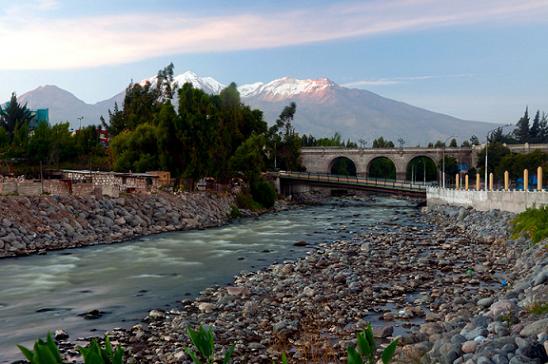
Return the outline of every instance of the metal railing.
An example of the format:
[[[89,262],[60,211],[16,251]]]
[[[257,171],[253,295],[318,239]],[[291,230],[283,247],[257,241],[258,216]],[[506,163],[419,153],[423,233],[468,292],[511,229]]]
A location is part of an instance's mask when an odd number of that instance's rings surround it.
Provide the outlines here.
[[[350,185],[368,187],[374,187],[386,189],[419,192],[425,192],[427,187],[434,185],[432,184],[398,180],[353,176],[337,175],[320,173],[306,172],[278,171],[279,178],[284,178],[323,183],[327,183],[345,185]]]

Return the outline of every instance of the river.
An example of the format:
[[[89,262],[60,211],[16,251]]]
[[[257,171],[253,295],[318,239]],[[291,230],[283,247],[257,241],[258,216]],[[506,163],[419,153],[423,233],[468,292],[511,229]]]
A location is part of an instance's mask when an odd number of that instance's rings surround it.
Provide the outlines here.
[[[127,327],[140,321],[150,309],[175,307],[181,299],[193,297],[206,287],[229,284],[235,275],[241,272],[261,269],[273,263],[300,257],[310,248],[294,247],[296,241],[305,240],[311,247],[320,242],[352,238],[354,234],[373,229],[389,229],[391,224],[412,224],[417,210],[412,202],[378,197],[374,200],[351,198],[333,199],[328,204],[268,214],[256,219],[244,219],[219,228],[161,234],[112,245],[102,245],[51,252],[46,255],[0,259],[0,364],[22,358],[15,345],[20,343],[31,346],[34,339],[45,336],[47,332],[63,328],[73,338],[102,334],[113,327]],[[103,316],[94,320],[86,320],[80,315],[95,309],[104,312]]]

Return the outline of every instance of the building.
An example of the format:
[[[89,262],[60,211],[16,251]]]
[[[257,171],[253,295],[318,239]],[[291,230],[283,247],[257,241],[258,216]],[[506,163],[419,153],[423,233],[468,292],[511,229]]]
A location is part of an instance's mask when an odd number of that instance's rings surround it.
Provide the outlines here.
[[[72,184],[83,183],[90,183],[97,187],[101,188],[103,194],[114,196],[118,196],[120,192],[124,193],[141,192],[157,192],[161,187],[168,186],[171,180],[169,172],[162,171],[158,171],[142,173],[130,173],[108,172],[84,170],[62,170],[62,179],[68,181]]]

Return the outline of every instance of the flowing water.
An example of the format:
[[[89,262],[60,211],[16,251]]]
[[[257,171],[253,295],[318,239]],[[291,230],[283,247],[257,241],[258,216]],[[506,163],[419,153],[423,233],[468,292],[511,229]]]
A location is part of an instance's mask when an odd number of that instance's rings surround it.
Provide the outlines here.
[[[46,255],[0,259],[0,363],[8,363],[21,357],[15,345],[21,343],[30,346],[35,339],[57,329],[65,329],[73,340],[82,336],[102,335],[104,331],[116,327],[126,327],[141,321],[150,309],[175,307],[178,300],[195,296],[206,287],[229,284],[235,275],[241,272],[261,269],[273,263],[303,256],[309,248],[294,247],[296,241],[304,240],[312,246],[320,242],[352,238],[355,234],[370,229],[389,228],[390,224],[412,224],[417,210],[411,202],[378,197],[374,201],[354,198],[332,199],[330,204],[269,214],[256,219],[245,219],[220,228],[160,234],[113,245],[104,245],[51,252]],[[86,320],[80,315],[95,309],[105,312],[103,316],[94,320]]]

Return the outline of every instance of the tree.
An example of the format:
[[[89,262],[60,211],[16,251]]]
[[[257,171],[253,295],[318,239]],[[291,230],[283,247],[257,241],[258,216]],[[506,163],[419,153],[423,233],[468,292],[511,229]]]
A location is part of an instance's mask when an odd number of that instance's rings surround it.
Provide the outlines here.
[[[525,143],[529,141],[530,134],[529,123],[530,119],[528,113],[528,107],[526,107],[524,114],[516,124],[516,128],[513,133],[516,140],[520,143]]]
[[[453,139],[451,139],[449,146],[451,148],[457,148],[458,146],[457,141],[454,137]]]
[[[501,143],[490,143],[488,146],[488,173],[493,172],[493,173],[497,172],[496,169],[503,157],[510,154],[512,152]],[[482,175],[485,173],[485,148],[483,148],[478,154],[477,166],[476,166]]]
[[[478,137],[476,135],[472,135],[470,138],[470,141],[471,145],[475,146],[480,145],[480,143]]]
[[[440,140],[438,140],[434,145],[435,148],[444,148],[446,146],[445,143]]]
[[[24,124],[29,124],[32,120],[34,116],[31,111],[27,108],[26,104],[24,105],[19,104],[15,93],[12,93],[10,100],[3,109],[0,105],[0,123],[7,133],[10,141],[12,140],[15,132],[24,128]]]
[[[118,171],[146,172],[148,170],[156,170],[158,167],[158,157],[157,135],[156,137],[157,130],[155,126],[149,123],[145,123],[140,125],[133,131],[126,130],[114,137],[111,142],[111,147],[115,160],[114,169]]]
[[[179,128],[179,120],[171,102],[166,102],[161,107],[157,119],[158,124],[157,129],[157,139],[159,154],[159,165],[161,169],[170,171],[175,177],[179,177],[183,171],[183,146],[180,140],[177,136],[177,132]]]
[[[239,146],[234,154],[230,159],[229,166],[230,164],[230,170],[234,172],[239,172],[245,175],[248,181],[255,181],[259,176],[261,171],[264,170],[265,164],[265,158],[264,151],[266,147],[266,139],[264,135],[253,134]]]
[[[548,141],[548,115],[543,112],[539,125],[539,139],[541,143],[547,143]]]
[[[540,110],[537,110],[537,111],[534,118],[533,123],[530,129],[529,138],[530,142],[533,143],[538,143],[542,141],[541,129],[540,122],[541,121],[540,116]]]
[[[470,142],[471,141],[465,140],[464,140],[461,145],[461,147],[466,148],[470,148],[472,146]]]
[[[32,135],[29,140],[28,147],[28,155],[31,161],[36,162],[40,162],[40,161],[48,163],[49,162],[51,149],[53,143],[51,129],[47,123],[41,122],[37,127]]]
[[[172,100],[175,92],[176,83],[173,88],[174,71],[174,67],[173,63],[171,63],[163,69],[158,72],[156,80],[156,85],[158,97],[160,102],[163,102]]]
[[[292,124],[296,110],[296,104],[292,101],[290,105],[286,106],[281,113],[276,122],[269,130],[269,145],[272,151],[272,155],[274,156],[274,167],[286,170],[298,171],[304,169],[303,168],[300,162],[300,155],[301,141]]]
[[[496,167],[497,175],[503,175],[504,171],[508,171],[511,179],[522,178],[524,169],[528,169],[530,176],[536,176],[536,171],[539,166],[543,167],[544,175],[548,175],[548,154],[538,150],[532,152],[523,154],[511,153],[504,156]]]
[[[395,146],[393,142],[389,140],[386,140],[382,137],[378,137],[380,138],[375,139],[372,144],[372,148],[394,148]]]

